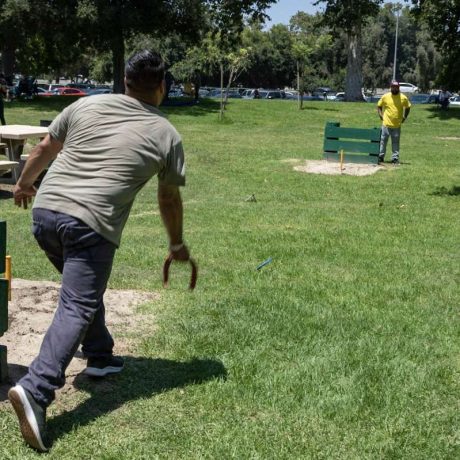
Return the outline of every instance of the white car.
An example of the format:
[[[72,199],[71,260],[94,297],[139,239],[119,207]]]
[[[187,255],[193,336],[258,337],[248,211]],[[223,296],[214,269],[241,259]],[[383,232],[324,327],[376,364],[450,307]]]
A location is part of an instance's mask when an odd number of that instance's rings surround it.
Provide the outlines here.
[[[400,91],[403,93],[415,93],[419,91],[419,88],[416,86],[410,83],[402,82],[399,83],[400,89]]]
[[[455,96],[450,98],[450,106],[459,106],[460,108],[460,96]]]

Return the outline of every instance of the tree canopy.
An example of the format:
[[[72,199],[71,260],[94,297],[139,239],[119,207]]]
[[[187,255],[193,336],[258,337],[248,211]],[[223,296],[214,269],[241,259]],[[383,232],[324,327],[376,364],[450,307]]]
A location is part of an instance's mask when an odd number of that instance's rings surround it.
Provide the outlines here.
[[[444,85],[458,91],[460,83],[460,0],[413,0],[400,11],[397,67],[393,70],[396,21],[394,5],[380,0],[317,0],[317,4],[324,6],[324,12],[313,15],[300,12],[292,17],[289,25],[277,24],[268,29],[264,25],[267,8],[276,0],[0,0],[0,66],[5,75],[19,73],[50,78],[62,75],[75,76],[80,74],[102,81],[113,80],[115,91],[123,91],[124,60],[132,53],[143,48],[156,48],[162,53],[178,78],[196,82],[197,87],[202,84],[219,86],[221,77],[220,65],[209,65],[210,56],[204,45],[211,39],[228,64],[228,56],[236,56],[242,49],[249,50],[245,64],[236,74],[238,84],[248,87],[265,87],[269,88],[298,87],[303,91],[311,91],[320,86],[329,86],[337,90],[344,90],[351,100],[362,99],[361,89],[386,88],[394,70],[398,79],[414,83],[424,90]],[[226,78],[231,74],[230,66],[224,64]]]

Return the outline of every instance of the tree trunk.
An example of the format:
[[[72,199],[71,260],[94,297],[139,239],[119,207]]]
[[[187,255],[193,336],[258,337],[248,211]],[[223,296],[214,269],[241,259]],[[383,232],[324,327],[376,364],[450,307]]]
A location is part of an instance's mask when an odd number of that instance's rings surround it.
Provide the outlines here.
[[[223,94],[224,80],[224,68],[223,63],[220,63],[220,79],[221,95],[221,99],[220,110],[219,119],[222,120],[224,115],[224,98]]]
[[[112,92],[122,94],[125,92],[124,83],[124,72],[125,48],[123,34],[121,28],[113,37],[111,45],[112,51],[113,75],[113,79],[114,83]]]
[[[15,51],[14,53],[15,48],[14,43],[6,40],[4,44],[3,43],[2,56],[3,72],[6,77],[13,77],[15,70]]]
[[[296,62],[297,70],[297,82],[298,100],[298,105],[299,111],[302,107],[302,105],[301,103],[303,98],[302,97],[300,91],[300,68],[299,61]]]
[[[345,90],[345,101],[363,101],[362,88],[363,81],[362,74],[362,54],[361,31],[359,25],[359,30],[348,34],[348,51],[347,70]]]
[[[235,74],[234,69],[231,69],[230,72],[228,83],[226,87],[224,103],[224,108],[225,110],[228,100],[228,96],[231,85],[233,83],[235,76]]]
[[[124,80],[124,68],[125,52],[124,33],[122,11],[122,0],[113,1],[111,16],[112,14],[113,30],[114,32],[112,36],[111,45],[112,56],[113,74],[113,92],[121,94],[125,93]]]

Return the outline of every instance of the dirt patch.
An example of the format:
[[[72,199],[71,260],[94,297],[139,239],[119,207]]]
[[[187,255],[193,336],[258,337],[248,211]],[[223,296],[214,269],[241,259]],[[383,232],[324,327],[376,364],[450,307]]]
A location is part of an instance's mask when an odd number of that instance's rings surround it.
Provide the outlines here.
[[[304,163],[294,166],[294,170],[301,172],[314,174],[337,175],[367,176],[375,173],[380,170],[387,170],[386,166],[371,164],[344,163],[342,171],[339,163],[323,160],[309,160]]]
[[[0,406],[6,399],[6,394],[10,386],[25,374],[27,367],[38,353],[44,335],[52,320],[58,301],[60,285],[56,283],[45,281],[32,281],[17,279],[12,280],[12,300],[8,303],[9,329],[0,339],[0,344],[8,347],[8,357],[9,383],[0,385]],[[104,299],[107,325],[115,340],[115,353],[129,355],[132,349],[134,336],[152,332],[154,328],[154,320],[152,315],[142,315],[135,310],[141,304],[158,300],[159,294],[130,290],[107,290]],[[66,393],[73,390],[73,379],[85,368],[86,362],[78,350],[66,371],[67,381],[65,387],[59,391]]]
[[[436,139],[445,140],[455,140],[460,141],[460,137],[436,137]]]

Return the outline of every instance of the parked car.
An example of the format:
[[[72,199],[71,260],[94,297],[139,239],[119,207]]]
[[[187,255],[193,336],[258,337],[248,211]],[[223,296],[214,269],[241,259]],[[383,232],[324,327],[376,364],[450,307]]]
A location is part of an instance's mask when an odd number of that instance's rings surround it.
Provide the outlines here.
[[[37,96],[47,97],[55,95],[55,93],[48,91],[45,89],[41,87],[37,87],[36,89],[37,93]]]
[[[50,84],[48,85],[37,85],[40,87],[44,88],[46,91],[51,92],[59,88],[63,88],[67,86],[63,84]]]
[[[259,98],[262,99],[282,99],[283,97],[282,92],[278,90],[259,90]]]
[[[340,102],[344,101],[345,97],[345,93],[343,92],[338,92],[330,96],[328,94],[327,98],[328,100],[337,101],[335,102]]]
[[[111,94],[112,92],[113,91],[109,88],[96,88],[88,90],[86,94],[89,96],[103,94]]]
[[[64,87],[60,87],[62,88],[57,88],[52,92],[56,95],[63,96],[74,96],[79,97],[88,96],[85,92],[80,90],[76,88]]]
[[[178,88],[173,88],[175,89],[171,89],[168,94],[168,97],[183,97],[184,95],[182,89]]]
[[[288,90],[290,91],[285,91],[285,99],[291,100],[292,99],[298,99],[298,92],[294,90]]]
[[[253,99],[256,90],[255,89],[247,88],[249,89],[245,89],[241,95],[243,99]]]
[[[410,83],[405,82],[401,82],[399,83],[400,91],[403,93],[415,93],[419,91],[419,88],[416,86]]]
[[[86,83],[70,83],[66,85],[67,87],[72,88],[80,89],[82,91],[86,93],[91,90],[96,89],[96,87],[94,84]]]
[[[455,106],[459,107],[460,105],[460,96],[454,96],[450,98],[450,106]]]
[[[211,91],[208,95],[208,97],[213,98],[220,98],[221,96],[221,90],[219,89],[218,89]],[[228,98],[242,98],[238,90],[230,90],[228,94]],[[226,91],[224,88],[223,95],[225,98],[225,93]]]
[[[210,90],[206,88],[200,88],[198,92],[199,93],[199,97],[208,97]]]

